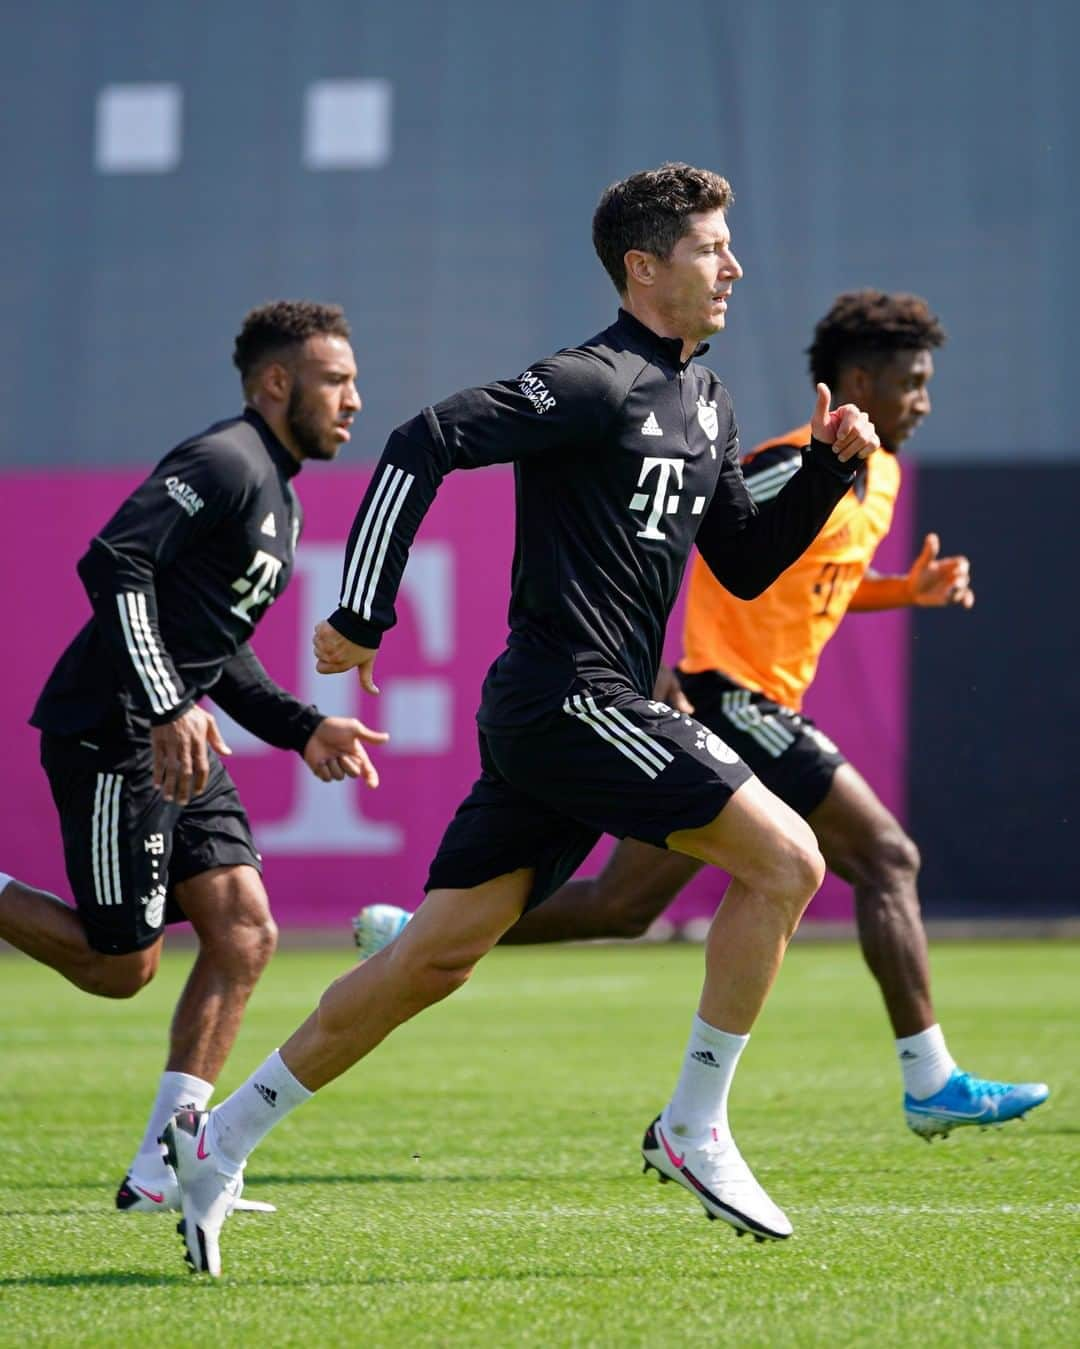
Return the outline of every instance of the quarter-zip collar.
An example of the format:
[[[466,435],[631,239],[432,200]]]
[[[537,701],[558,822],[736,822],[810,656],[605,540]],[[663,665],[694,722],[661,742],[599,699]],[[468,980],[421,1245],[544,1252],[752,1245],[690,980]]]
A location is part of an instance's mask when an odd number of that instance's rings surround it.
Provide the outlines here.
[[[285,447],[259,412],[248,404],[242,413],[243,419],[256,429],[265,447],[278,468],[286,478],[292,478],[299,472],[302,465]]]
[[[667,338],[659,335],[628,311],[620,306],[616,326],[640,343],[646,345],[656,354],[663,357],[664,361],[678,370],[685,370],[689,363],[710,349],[707,343],[699,343],[688,359],[684,361],[681,355],[683,343],[682,338]]]

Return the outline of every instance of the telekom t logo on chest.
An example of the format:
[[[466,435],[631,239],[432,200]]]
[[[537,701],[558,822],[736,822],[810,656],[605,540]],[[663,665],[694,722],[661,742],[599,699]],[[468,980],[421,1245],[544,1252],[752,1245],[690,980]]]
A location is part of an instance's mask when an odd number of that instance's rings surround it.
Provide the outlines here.
[[[241,597],[231,608],[231,612],[253,625],[263,607],[273,602],[277,586],[277,581],[283,565],[279,559],[260,549],[255,554],[248,567],[246,575],[233,582],[232,587]]]
[[[649,511],[644,527],[637,531],[637,537],[658,540],[667,537],[658,526],[665,514],[673,514],[679,509],[683,484],[684,459],[670,457],[643,457],[637,487],[652,486],[651,499],[648,491],[638,491],[631,498],[629,509],[636,512]],[[693,515],[701,514],[705,503],[705,496],[695,496],[691,509]],[[655,479],[651,484],[649,480],[655,474]]]

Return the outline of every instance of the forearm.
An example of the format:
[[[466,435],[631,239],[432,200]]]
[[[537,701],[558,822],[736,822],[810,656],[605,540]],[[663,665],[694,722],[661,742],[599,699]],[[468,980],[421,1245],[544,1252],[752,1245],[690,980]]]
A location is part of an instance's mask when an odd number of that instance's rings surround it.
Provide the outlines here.
[[[910,578],[902,575],[883,575],[868,573],[862,580],[849,605],[849,610],[859,612],[874,612],[911,606],[914,602]]]
[[[446,473],[452,465],[436,424],[422,415],[392,434],[355,517],[347,543],[339,607],[328,621],[349,641],[372,650],[378,648],[383,634],[396,623],[395,599],[413,539]]]
[[[239,724],[264,742],[278,748],[303,751],[314,731],[325,718],[315,706],[305,704],[273,681],[251,648],[245,644],[226,664],[219,679],[211,691],[211,697]]]
[[[770,586],[809,546],[854,481],[854,471],[839,463],[828,446],[816,441],[803,454],[803,464],[777,496],[747,516],[735,536],[714,538],[708,519],[698,539],[699,550],[719,582],[739,598],[752,600]]]

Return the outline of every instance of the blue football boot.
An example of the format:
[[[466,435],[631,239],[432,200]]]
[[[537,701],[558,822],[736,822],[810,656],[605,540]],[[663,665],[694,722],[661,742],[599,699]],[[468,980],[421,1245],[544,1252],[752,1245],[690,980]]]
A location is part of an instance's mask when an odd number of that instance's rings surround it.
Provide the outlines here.
[[[353,937],[360,961],[366,960],[391,942],[403,929],[411,919],[413,913],[389,904],[376,904],[364,908],[352,920]]]
[[[929,1142],[935,1136],[947,1136],[953,1128],[965,1125],[996,1126],[1024,1116],[1026,1112],[1042,1104],[1049,1096],[1049,1087],[1042,1083],[1024,1083],[1016,1084],[980,1079],[956,1067],[944,1087],[928,1098],[919,1101],[905,1092],[903,1107],[908,1127]]]

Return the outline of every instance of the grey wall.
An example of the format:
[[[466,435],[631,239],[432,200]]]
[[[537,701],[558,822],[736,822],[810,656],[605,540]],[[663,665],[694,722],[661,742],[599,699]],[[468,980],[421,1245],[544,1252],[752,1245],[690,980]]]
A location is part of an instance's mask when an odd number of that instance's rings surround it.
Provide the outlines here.
[[[813,323],[839,289],[867,283],[924,292],[944,318],[953,340],[940,359],[935,413],[911,453],[947,457],[1080,457],[1065,400],[1066,359],[1080,288],[1064,239],[1077,225],[1075,52],[1080,44],[1080,7],[1062,0],[1018,6],[993,0],[911,0],[899,6],[844,0],[808,5],[781,0],[523,4],[469,0],[452,7],[424,0],[374,5],[348,0],[5,2],[0,50],[0,466],[142,462],[238,402],[228,356],[239,316],[254,303],[281,294],[340,299],[353,319],[368,413],[354,453],[376,454],[388,429],[423,403],[466,383],[516,372],[537,355],[590,334],[607,321],[615,299],[590,250],[589,217],[599,191],[610,179],[672,157],[724,171],[738,193],[731,221],[746,275],[710,360],[732,387],[747,443],[799,421],[810,407],[801,353]],[[381,77],[393,83],[392,156],[378,169],[315,171],[302,165],[302,119],[306,86],[326,78]],[[106,174],[95,169],[95,102],[103,85],[171,81],[183,88],[182,157],[171,172]]]

